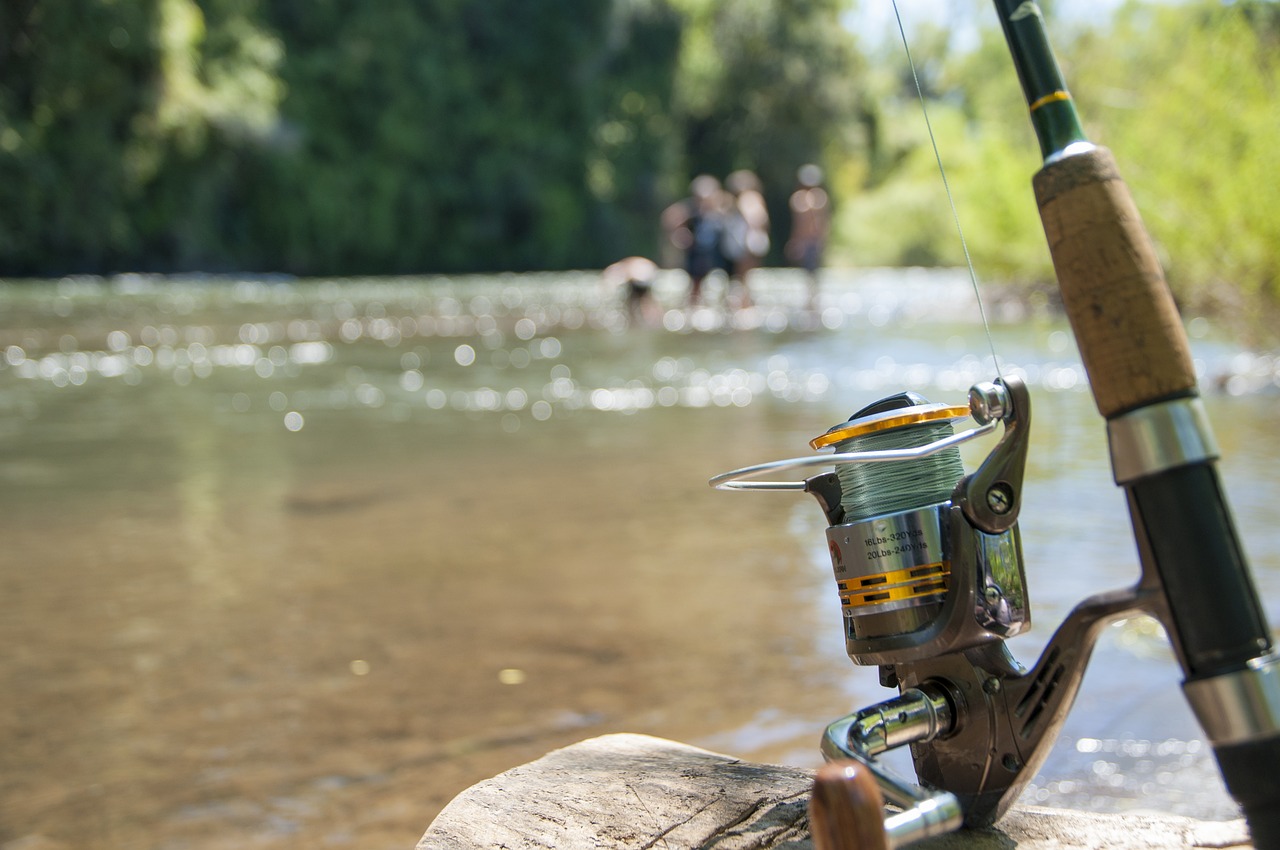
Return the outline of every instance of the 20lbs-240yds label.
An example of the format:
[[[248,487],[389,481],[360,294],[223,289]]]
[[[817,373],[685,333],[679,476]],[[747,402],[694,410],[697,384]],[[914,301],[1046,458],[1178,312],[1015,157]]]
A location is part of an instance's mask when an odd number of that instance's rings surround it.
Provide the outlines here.
[[[945,560],[942,514],[947,509],[947,505],[935,505],[930,507],[881,516],[858,522],[827,528],[827,534],[835,575],[838,580],[873,575],[937,563]]]

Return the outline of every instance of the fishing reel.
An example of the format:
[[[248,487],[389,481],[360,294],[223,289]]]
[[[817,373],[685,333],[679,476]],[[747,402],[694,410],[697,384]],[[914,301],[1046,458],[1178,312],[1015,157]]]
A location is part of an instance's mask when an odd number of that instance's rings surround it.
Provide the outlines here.
[[[1030,613],[1018,526],[1031,411],[1029,392],[1019,379],[1007,377],[972,387],[967,406],[936,404],[909,392],[882,399],[810,442],[834,453],[765,463],[719,475],[709,482],[718,489],[802,491],[814,495],[829,522],[826,535],[840,601],[847,653],[855,664],[879,666],[881,684],[899,689],[899,696],[830,723],[821,741],[824,757],[872,774],[883,798],[903,810],[885,819],[885,838],[891,847],[965,826],[988,826],[1007,810],[1045,759],[1077,691],[1092,647],[1104,624],[1135,612],[1150,600],[1140,587],[1126,593],[1100,595],[1080,604],[1059,629],[1030,672],[1007,651],[1005,641],[1030,627]],[[1003,427],[997,444],[973,473],[965,476],[958,445]],[[878,754],[908,744],[920,785],[903,780],[876,761]],[[818,466],[835,468],[801,481],[757,480],[783,471]],[[954,424],[971,417],[976,427],[957,433]]]

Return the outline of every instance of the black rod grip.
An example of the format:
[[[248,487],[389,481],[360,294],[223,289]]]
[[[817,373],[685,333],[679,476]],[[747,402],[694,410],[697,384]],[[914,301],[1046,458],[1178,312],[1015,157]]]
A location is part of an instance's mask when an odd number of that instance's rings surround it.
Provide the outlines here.
[[[1131,503],[1140,520],[1136,527],[1144,532],[1165,593],[1172,620],[1170,638],[1178,647],[1187,678],[1191,680],[1242,669],[1249,661],[1267,653],[1271,645],[1270,632],[1213,464],[1199,463],[1168,470],[1129,484]]]
[[[1248,824],[1253,844],[1257,850],[1280,850],[1280,736],[1273,736],[1262,740],[1215,747],[1215,753],[1228,790],[1242,807]]]

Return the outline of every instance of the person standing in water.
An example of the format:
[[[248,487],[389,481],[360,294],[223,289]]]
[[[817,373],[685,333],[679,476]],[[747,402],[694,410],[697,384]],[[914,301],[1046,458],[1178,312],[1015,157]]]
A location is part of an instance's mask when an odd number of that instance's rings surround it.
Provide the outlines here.
[[[722,239],[728,214],[728,198],[717,178],[704,174],[695,177],[690,186],[691,196],[675,203],[664,210],[661,217],[661,223],[671,243],[684,253],[686,270],[690,279],[689,305],[696,306],[701,303],[702,284],[708,274],[718,268],[728,270],[727,263],[722,252]]]
[[[806,164],[797,171],[798,188],[791,195],[789,205],[792,219],[790,237],[785,247],[784,252],[789,261],[807,272],[809,280],[809,308],[816,307],[819,286],[819,270],[822,266],[830,225],[829,197],[821,185],[823,176],[821,168],[813,164]]]
[[[734,201],[726,221],[726,226],[722,240],[722,252],[729,263],[729,273],[738,290],[738,307],[749,307],[752,303],[748,278],[752,271],[760,266],[769,249],[769,215],[759,179],[755,173],[746,169],[733,172],[725,179],[725,186]]]

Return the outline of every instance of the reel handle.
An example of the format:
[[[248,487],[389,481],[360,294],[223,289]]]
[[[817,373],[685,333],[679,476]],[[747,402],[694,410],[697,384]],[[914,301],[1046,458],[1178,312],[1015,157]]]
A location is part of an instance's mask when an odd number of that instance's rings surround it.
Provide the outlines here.
[[[809,805],[810,830],[816,850],[889,850],[888,838],[883,825],[884,800],[877,783],[869,770],[851,759],[824,764],[816,774]]]

